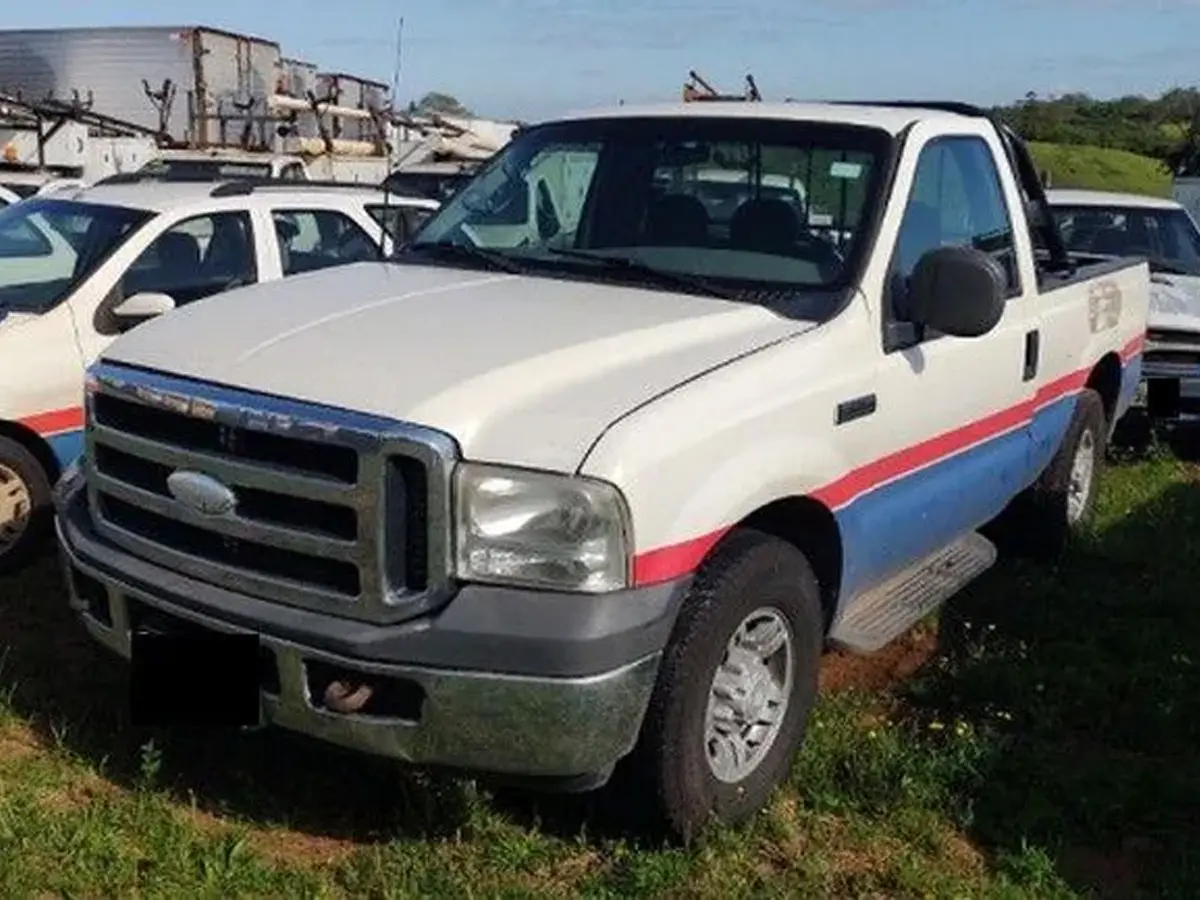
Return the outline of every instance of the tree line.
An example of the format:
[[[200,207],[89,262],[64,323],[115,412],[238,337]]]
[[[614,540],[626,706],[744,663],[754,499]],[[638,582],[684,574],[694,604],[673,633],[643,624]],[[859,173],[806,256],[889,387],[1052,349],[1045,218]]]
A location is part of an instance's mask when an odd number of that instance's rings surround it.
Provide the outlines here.
[[[1128,151],[1159,160],[1171,174],[1195,174],[1200,172],[1200,88],[1174,88],[1155,98],[1135,95],[1103,100],[1093,98],[1084,93],[1072,93],[1044,98],[1031,91],[1021,100],[1008,105],[993,107],[992,111],[1027,140],[1059,144],[1087,145]]]

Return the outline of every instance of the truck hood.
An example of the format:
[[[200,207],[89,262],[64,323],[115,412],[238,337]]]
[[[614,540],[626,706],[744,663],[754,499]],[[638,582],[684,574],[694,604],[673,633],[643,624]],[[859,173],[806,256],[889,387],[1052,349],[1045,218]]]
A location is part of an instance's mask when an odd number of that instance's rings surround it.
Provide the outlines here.
[[[433,267],[362,263],[239,289],[190,306],[143,325],[109,345],[103,358],[235,387],[370,413],[433,427],[454,436],[467,458],[562,471],[574,471],[603,429],[626,412],[679,383],[752,350],[814,326],[812,322],[790,320],[757,305],[620,286]]]
[[[1151,295],[1148,326],[1154,328],[1200,332],[1200,277],[1158,273],[1154,273],[1151,284]]]
[[[0,333],[16,330],[20,326],[36,320],[39,317],[35,314],[14,312],[6,310],[3,306],[0,306]]]

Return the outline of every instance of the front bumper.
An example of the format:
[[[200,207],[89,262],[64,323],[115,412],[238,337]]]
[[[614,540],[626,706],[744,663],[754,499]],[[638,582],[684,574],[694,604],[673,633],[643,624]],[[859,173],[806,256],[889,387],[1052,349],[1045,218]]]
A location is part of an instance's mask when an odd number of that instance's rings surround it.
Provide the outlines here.
[[[687,584],[683,582],[598,598],[467,587],[435,616],[395,626],[373,626],[267,602],[202,583],[133,556],[103,540],[92,528],[81,483],[59,484],[57,530],[72,604],[93,639],[128,659],[133,629],[148,615],[219,631],[257,634],[264,662],[260,683],[263,720],[334,744],[410,762],[524,777],[554,779],[603,778],[634,746],[657,674],[659,659]],[[406,709],[382,715],[342,714],[323,707],[319,679],[331,671],[355,678],[402,687],[412,701]]]

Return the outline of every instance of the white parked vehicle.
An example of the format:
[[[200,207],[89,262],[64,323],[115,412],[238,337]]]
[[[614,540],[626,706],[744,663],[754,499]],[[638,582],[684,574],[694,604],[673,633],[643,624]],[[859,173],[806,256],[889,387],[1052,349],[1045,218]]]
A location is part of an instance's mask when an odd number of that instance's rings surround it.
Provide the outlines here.
[[[586,113],[524,129],[434,216],[391,266],[369,263],[237,291],[153,322],[107,346],[87,376],[87,453],[58,483],[57,518],[73,605],[93,638],[134,661],[176,721],[205,717],[173,685],[221,672],[220,702],[229,724],[275,723],[331,742],[412,762],[486,771],[568,791],[598,786],[626,757],[666,821],[686,837],[709,821],[747,818],[786,775],[815,698],[820,654],[827,640],[867,653],[886,645],[993,564],[997,548],[979,529],[1005,520],[1039,552],[1057,551],[1090,514],[1106,443],[1138,384],[1150,286],[1145,262],[1075,260],[1064,252],[1027,150],[1015,136],[972,107],[709,102]],[[814,229],[792,202],[751,190],[727,220],[714,223],[689,174],[714,167],[743,170],[756,189],[765,174],[804,173],[803,197],[834,220]],[[140,666],[144,647],[186,633],[194,643],[178,672]]]
[[[1068,249],[1075,252],[1114,257],[1144,257],[1151,271],[1151,300],[1142,373],[1145,381],[1147,410],[1154,419],[1175,419],[1181,414],[1181,398],[1200,389],[1200,229],[1185,207],[1175,200],[1142,195],[1086,190],[1058,189],[1046,192]]]
[[[18,202],[24,198],[10,189],[0,185],[0,209]]]
[[[151,182],[107,185],[34,197],[0,211],[0,570],[22,562],[48,524],[51,485],[61,470],[75,458],[82,444],[82,371],[113,338],[149,318],[231,288],[390,254],[393,245],[381,222],[401,240],[438,206],[436,202],[386,196],[378,187],[289,185],[255,186],[239,182],[186,184]],[[239,329],[248,313],[238,310],[225,325],[231,334]]]
[[[9,204],[15,202],[14,197],[20,199],[51,193],[66,188],[81,188],[87,186],[86,182],[78,178],[62,177],[50,172],[39,171],[35,169],[16,169],[0,167],[0,194],[9,198]]]

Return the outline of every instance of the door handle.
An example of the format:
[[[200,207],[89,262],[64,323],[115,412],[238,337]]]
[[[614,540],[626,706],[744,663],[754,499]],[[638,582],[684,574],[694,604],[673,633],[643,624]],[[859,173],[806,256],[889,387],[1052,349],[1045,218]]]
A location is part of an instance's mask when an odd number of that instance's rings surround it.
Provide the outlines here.
[[[1025,343],[1023,381],[1030,381],[1038,374],[1040,342],[1040,333],[1037,329],[1026,332]]]

